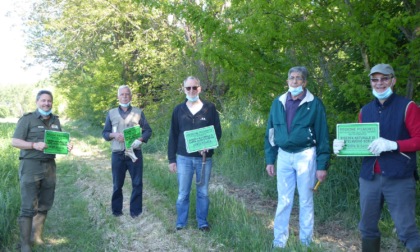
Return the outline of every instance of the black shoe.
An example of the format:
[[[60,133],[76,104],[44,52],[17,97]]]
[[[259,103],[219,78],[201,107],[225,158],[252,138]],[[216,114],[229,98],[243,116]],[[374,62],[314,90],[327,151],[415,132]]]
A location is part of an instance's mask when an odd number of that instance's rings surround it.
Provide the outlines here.
[[[184,227],[179,226],[175,228],[177,229],[175,230],[179,231],[183,229]]]
[[[119,217],[123,215],[123,213],[113,213],[111,214],[115,217]]]
[[[200,227],[199,230],[205,232],[209,232],[210,231],[210,227],[208,226],[202,226],[204,227]]]

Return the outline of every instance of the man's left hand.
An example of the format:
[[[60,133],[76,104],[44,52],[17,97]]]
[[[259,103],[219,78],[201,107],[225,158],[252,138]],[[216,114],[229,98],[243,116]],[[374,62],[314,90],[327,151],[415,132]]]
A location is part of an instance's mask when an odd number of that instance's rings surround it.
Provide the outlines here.
[[[134,149],[138,148],[142,143],[143,142],[137,139],[132,143],[131,147]]]
[[[373,154],[376,156],[378,156],[383,152],[395,150],[397,150],[398,146],[397,142],[388,140],[384,138],[380,137],[381,138],[376,139],[368,146],[368,150]]]

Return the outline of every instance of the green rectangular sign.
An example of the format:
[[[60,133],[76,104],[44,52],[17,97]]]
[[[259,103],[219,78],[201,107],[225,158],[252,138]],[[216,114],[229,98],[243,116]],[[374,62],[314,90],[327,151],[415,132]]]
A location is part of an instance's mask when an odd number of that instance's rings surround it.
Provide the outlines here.
[[[345,144],[343,149],[339,152],[338,156],[375,156],[368,149],[369,144],[375,139],[379,138],[379,123],[350,123],[346,124],[337,124],[336,129],[337,135],[337,139],[345,140]]]
[[[141,137],[141,129],[139,125],[135,126],[124,129],[123,133],[125,141],[125,145],[126,149],[130,148],[133,142],[137,139]]]
[[[218,143],[215,131],[214,126],[209,126],[205,127],[193,130],[185,131],[184,134],[186,144],[187,152],[190,153],[203,150],[206,149],[213,149],[217,147],[218,147]]]
[[[44,137],[44,141],[47,146],[47,148],[43,150],[45,154],[68,154],[68,150],[67,146],[70,141],[70,137],[69,133],[65,132],[46,130],[45,133]]]

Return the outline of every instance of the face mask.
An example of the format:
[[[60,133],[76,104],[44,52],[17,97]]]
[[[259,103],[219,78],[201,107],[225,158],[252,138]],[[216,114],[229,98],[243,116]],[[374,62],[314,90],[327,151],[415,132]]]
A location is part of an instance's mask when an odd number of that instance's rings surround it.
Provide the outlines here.
[[[303,90],[302,86],[299,86],[295,88],[291,87],[289,87],[289,92],[290,92],[292,96],[296,96],[303,92]]]
[[[125,104],[119,103],[120,106],[126,108],[131,104],[129,103]]]
[[[39,108],[38,107],[38,112],[43,116],[47,116],[51,114],[52,110],[51,108],[49,111],[45,111]]]
[[[186,96],[187,100],[191,102],[195,102],[199,99],[199,95],[195,96],[196,97],[191,97],[187,95]]]
[[[376,89],[372,89],[372,92],[375,97],[380,100],[383,100],[388,98],[393,92],[391,88],[392,87],[388,87],[383,93],[379,93],[374,90]]]

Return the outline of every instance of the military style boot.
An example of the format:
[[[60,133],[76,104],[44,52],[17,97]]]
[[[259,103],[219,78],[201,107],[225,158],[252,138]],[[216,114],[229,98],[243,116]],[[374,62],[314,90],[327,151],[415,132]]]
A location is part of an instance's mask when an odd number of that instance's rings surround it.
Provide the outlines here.
[[[20,229],[20,246],[21,252],[30,252],[32,251],[31,247],[30,240],[32,225],[32,218],[26,217],[19,217],[18,221]]]
[[[36,245],[40,245],[44,243],[42,239],[42,234],[45,221],[47,216],[46,214],[38,213],[33,218],[32,224],[32,228],[31,243]]]
[[[362,252],[379,252],[380,250],[380,238],[363,238],[362,241]]]

